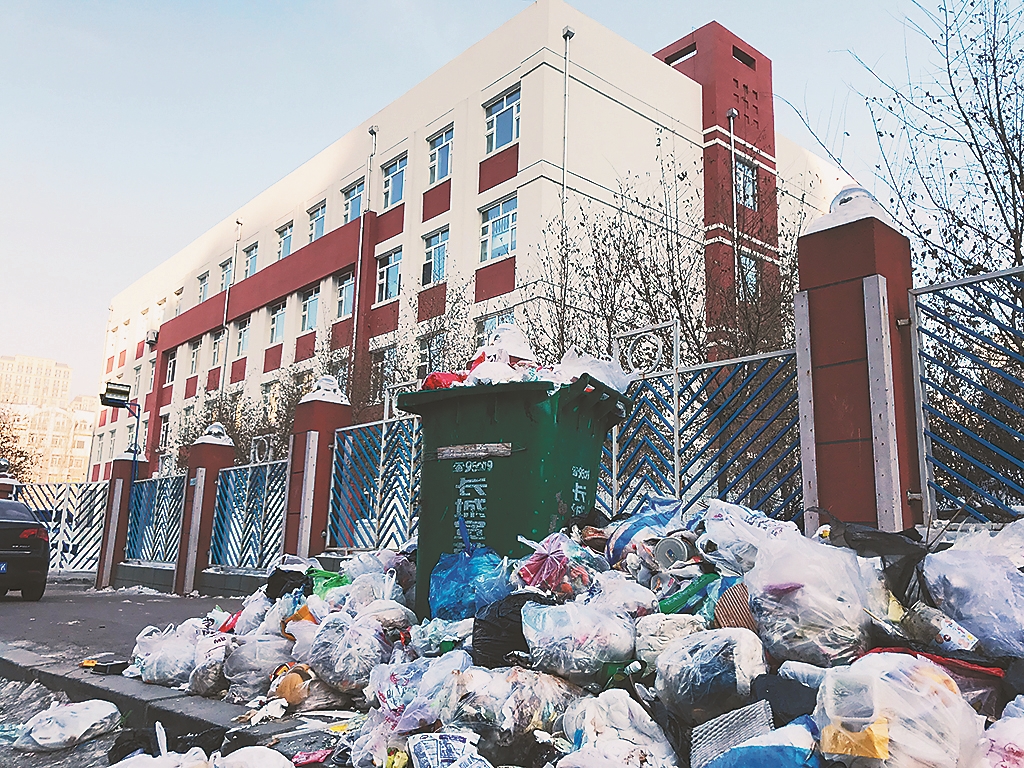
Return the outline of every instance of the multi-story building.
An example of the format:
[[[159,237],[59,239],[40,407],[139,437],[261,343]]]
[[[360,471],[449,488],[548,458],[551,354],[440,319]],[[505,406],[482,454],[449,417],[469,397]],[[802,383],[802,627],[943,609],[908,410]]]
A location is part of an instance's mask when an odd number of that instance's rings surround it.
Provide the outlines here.
[[[91,449],[99,402],[98,396],[79,396],[61,406],[11,405],[7,407],[15,417],[15,430],[24,442],[37,456],[37,462],[32,474],[32,481],[38,483],[71,482],[82,482],[88,479],[88,473],[91,462]]]
[[[19,355],[13,356],[0,356],[0,403],[27,405],[42,407],[57,407],[67,405],[69,398],[71,368],[67,364],[48,359]]]
[[[671,167],[696,169],[686,180],[704,215],[697,228],[709,279],[725,287],[772,279],[779,220],[823,210],[847,178],[830,164],[774,133],[770,60],[720,26],[711,23],[651,56],[559,0],[539,0],[113,298],[106,337],[104,379],[130,384],[143,409],[141,431],[150,460],[162,445],[173,442],[177,422],[205,395],[232,389],[258,398],[271,392],[283,369],[311,370],[317,360],[333,355],[345,360],[346,388],[355,406],[375,403],[404,350],[422,353],[429,368],[432,322],[459,309],[467,337],[484,333],[501,319],[522,317],[544,279],[545,235],[569,202],[613,206],[623,178],[652,179]],[[96,440],[108,446],[103,456],[94,455],[93,478],[109,472],[109,458],[127,448],[133,436],[113,410],[101,412]],[[368,419],[375,409],[361,406],[356,413]],[[748,225],[759,205],[758,231]],[[709,324],[721,321],[709,306]]]

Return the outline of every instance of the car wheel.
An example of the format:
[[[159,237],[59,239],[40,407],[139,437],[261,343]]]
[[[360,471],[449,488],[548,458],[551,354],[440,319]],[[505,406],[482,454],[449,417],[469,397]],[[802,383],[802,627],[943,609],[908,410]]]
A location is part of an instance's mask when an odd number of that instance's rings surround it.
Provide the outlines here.
[[[27,601],[39,601],[42,597],[44,593],[46,585],[44,581],[44,583],[23,588],[21,591],[22,600]]]

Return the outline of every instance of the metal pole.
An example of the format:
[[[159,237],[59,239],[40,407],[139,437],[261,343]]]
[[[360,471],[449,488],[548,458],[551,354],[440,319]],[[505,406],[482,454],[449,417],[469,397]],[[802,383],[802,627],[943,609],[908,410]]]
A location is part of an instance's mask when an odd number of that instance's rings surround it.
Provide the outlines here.
[[[352,318],[352,333],[348,361],[348,370],[346,378],[346,382],[350,403],[353,399],[353,385],[358,324],[360,307],[361,281],[365,230],[365,216],[370,211],[372,165],[377,146],[377,125],[372,125],[368,127],[368,132],[371,137],[371,149],[368,155],[363,187],[362,209],[360,215],[359,240],[358,251],[354,276]]]
[[[910,332],[912,365],[916,411],[916,420],[918,443],[918,456],[922,503],[922,514],[924,524],[929,531],[934,513],[934,492],[930,481],[931,466],[928,460],[931,454],[931,442],[927,435],[927,420],[924,409],[925,395],[922,379],[920,348],[920,313],[918,309],[918,295],[912,290],[909,295]]]
[[[730,162],[731,180],[730,184],[732,208],[732,240],[734,263],[734,284],[739,281],[739,266],[737,246],[738,234],[737,200],[736,187],[736,154],[734,122],[739,113],[734,107],[727,111],[729,123],[731,164]]]
[[[569,82],[569,75],[568,70],[570,41],[575,33],[572,27],[566,26],[563,30],[562,35],[564,42],[563,75],[563,144],[561,178],[561,212],[563,227],[565,226],[566,188],[566,179],[568,136],[567,129],[568,123],[569,96],[568,92]]]

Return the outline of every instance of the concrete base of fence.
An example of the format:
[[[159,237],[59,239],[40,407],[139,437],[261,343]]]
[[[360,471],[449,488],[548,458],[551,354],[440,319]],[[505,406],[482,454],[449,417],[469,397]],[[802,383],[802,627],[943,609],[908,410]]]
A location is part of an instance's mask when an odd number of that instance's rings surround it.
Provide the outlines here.
[[[206,570],[199,574],[196,581],[196,589],[201,595],[217,597],[228,596],[249,596],[267,582],[266,572],[252,572],[248,573],[228,572],[213,570]]]
[[[174,566],[170,564],[159,564],[119,563],[116,567],[111,586],[117,589],[136,586],[147,587],[161,592],[172,593],[174,584]]]

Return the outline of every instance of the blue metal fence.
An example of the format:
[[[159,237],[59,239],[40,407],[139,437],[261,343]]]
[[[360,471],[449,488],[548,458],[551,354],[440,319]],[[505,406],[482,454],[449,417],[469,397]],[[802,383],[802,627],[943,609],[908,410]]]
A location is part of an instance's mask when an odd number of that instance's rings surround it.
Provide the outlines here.
[[[136,481],[133,485],[129,505],[129,520],[125,556],[127,560],[162,563],[174,563],[177,558],[181,529],[185,490],[185,474],[177,474]]]
[[[210,564],[228,567],[251,569],[267,569],[283,551],[287,477],[287,460],[281,460],[221,469],[218,478],[213,533],[210,551]]]
[[[33,509],[49,513],[50,521],[48,525],[50,540],[50,569],[56,571],[93,570],[97,567],[104,523],[109,482],[105,481],[98,482],[26,484],[18,490],[18,499]]]
[[[911,315],[919,425],[921,474],[925,489],[923,495],[926,523],[936,516],[946,518],[965,513],[981,521],[1006,521],[1024,514],[1024,430],[1021,426],[1024,413],[1024,268],[1017,269],[911,290]]]

